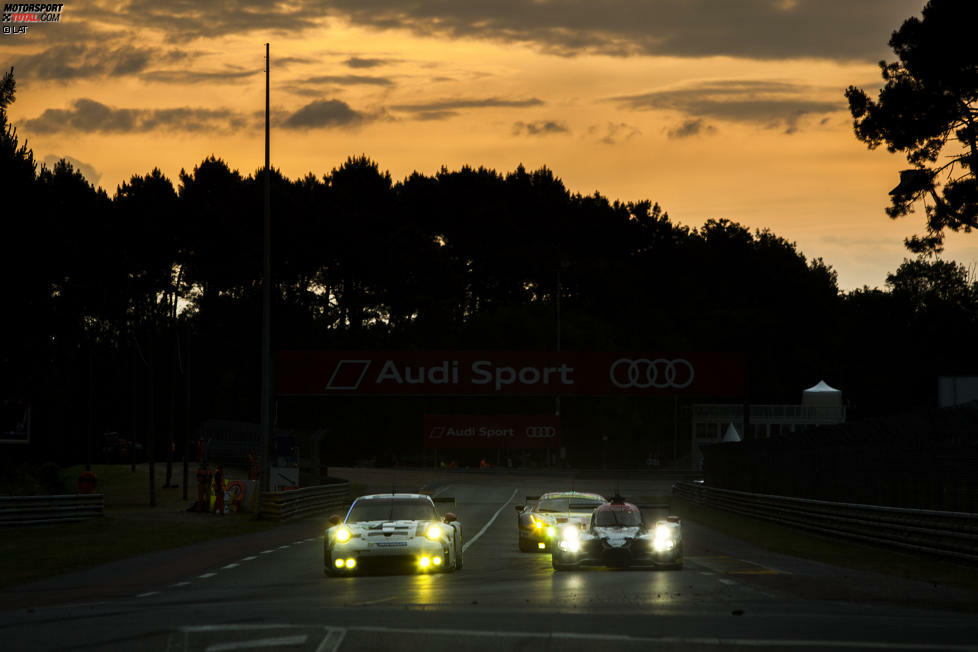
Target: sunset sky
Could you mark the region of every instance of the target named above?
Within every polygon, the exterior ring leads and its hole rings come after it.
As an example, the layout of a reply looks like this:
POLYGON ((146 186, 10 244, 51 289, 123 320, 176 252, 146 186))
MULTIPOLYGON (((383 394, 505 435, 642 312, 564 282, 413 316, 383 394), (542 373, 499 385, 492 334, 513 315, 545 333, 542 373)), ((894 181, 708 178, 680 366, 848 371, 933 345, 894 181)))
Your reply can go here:
MULTIPOLYGON (((771 230, 796 243, 808 257, 821 257, 839 272, 840 287, 879 286, 907 255, 902 239, 923 229, 922 213, 894 222, 882 212, 906 162, 901 154, 869 150, 854 137, 843 91, 851 83, 876 93, 881 81, 876 61, 896 58, 886 45, 892 31, 923 8, 924 0, 326 0, 208 2, 139 0, 131 2, 65 2, 61 23, 31 26, 27 35, 0 35, 0 64, 16 67, 17 99, 9 114, 39 161, 49 164, 65 156, 112 196, 120 182, 158 166, 172 179, 213 153, 248 175, 263 163, 264 42, 271 42, 272 163, 290 177, 327 173, 351 155, 367 154, 398 181, 415 170, 427 174, 468 164, 509 172, 521 163, 529 169, 549 166, 571 191, 624 200, 653 199, 677 222, 697 227, 711 217, 771 230)), ((978 259, 978 235, 951 235, 944 257, 970 265, 978 259)))

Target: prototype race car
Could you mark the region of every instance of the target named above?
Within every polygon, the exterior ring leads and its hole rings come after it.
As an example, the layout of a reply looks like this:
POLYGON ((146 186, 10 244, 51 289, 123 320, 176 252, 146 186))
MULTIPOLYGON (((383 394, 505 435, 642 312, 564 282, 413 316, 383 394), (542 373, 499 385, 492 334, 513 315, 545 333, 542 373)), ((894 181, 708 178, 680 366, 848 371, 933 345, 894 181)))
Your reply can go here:
MULTIPOLYGON (((449 512, 440 517, 430 496, 422 494, 392 493, 361 496, 353 502, 344 520, 334 515, 324 537, 324 554, 325 572, 333 575, 350 574, 370 567, 391 570, 414 570, 422 572, 449 572, 461 569, 463 564, 462 535, 461 525, 454 514, 449 512)), ((438 502, 455 502, 450 498, 437 498, 438 502)))
POLYGON ((624 567, 638 566, 681 569, 683 564, 683 546, 681 525, 678 517, 672 516, 652 522, 646 520, 637 506, 624 501, 622 497, 616 495, 611 502, 603 505, 594 510, 588 526, 584 531, 572 526, 560 530, 552 555, 552 565, 555 570, 568 570, 584 565, 624 567))
POLYGON ((607 502, 600 494, 571 491, 547 492, 540 496, 526 496, 526 502, 537 501, 533 506, 516 505, 517 517, 518 544, 520 552, 544 551, 552 551, 554 541, 561 528, 571 525, 581 528, 586 527, 591 514, 595 508, 607 502))

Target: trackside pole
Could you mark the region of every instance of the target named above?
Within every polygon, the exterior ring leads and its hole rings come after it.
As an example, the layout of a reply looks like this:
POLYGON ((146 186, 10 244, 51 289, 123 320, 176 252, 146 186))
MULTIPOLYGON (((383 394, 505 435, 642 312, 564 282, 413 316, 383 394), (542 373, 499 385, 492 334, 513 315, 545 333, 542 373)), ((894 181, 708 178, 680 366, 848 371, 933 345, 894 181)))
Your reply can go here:
POLYGON ((270 477, 269 450, 272 431, 273 408, 272 381, 272 366, 270 344, 271 272, 270 237, 271 233, 270 220, 270 138, 269 77, 270 62, 269 51, 269 43, 266 43, 265 135, 264 236, 262 298, 262 353, 261 418, 261 490, 268 491, 270 487, 270 477))

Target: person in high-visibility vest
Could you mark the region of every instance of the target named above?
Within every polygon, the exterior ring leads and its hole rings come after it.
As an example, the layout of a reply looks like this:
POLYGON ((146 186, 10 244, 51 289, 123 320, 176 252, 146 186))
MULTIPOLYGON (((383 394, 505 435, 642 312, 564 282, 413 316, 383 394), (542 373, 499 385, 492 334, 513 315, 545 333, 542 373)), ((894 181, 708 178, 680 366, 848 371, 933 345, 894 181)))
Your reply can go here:
POLYGON ((211 477, 211 473, 206 462, 202 462, 196 474, 196 478, 198 486, 198 491, 197 512, 208 512, 209 492, 211 477))
POLYGON ((218 464, 215 469, 213 476, 214 488, 215 495, 214 512, 219 515, 223 515, 224 511, 224 497, 225 493, 223 469, 221 464, 218 464))

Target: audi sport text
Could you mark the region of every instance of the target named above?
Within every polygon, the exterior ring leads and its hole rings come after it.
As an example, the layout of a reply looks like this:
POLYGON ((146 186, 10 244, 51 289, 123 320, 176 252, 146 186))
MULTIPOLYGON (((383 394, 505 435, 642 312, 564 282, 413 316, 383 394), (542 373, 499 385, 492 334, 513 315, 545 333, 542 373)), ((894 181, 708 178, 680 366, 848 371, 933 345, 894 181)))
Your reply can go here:
MULTIPOLYGON (((542 367, 526 366, 518 369, 509 366, 495 367, 486 360, 472 362, 470 382, 475 385, 492 385, 498 392, 503 386, 517 383, 527 385, 550 384, 552 375, 555 382, 565 385, 573 385, 574 381, 570 375, 573 371, 572 367, 562 363, 559 367, 542 367)), ((459 384, 459 368, 458 361, 446 361, 440 365, 426 368, 422 366, 398 368, 394 361, 388 360, 383 366, 376 379, 378 385, 389 381, 398 384, 459 384)))

